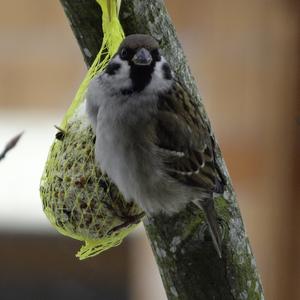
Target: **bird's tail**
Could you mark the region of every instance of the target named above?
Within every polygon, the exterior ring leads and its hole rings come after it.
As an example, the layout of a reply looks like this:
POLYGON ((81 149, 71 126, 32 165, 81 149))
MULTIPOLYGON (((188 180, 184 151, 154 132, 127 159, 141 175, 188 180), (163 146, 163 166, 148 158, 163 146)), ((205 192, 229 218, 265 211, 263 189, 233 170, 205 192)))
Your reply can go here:
POLYGON ((213 243, 219 257, 221 258, 222 256, 222 236, 217 220, 217 214, 214 206, 214 202, 212 198, 208 198, 210 199, 201 200, 197 200, 193 201, 194 203, 195 204, 203 210, 206 218, 213 243))

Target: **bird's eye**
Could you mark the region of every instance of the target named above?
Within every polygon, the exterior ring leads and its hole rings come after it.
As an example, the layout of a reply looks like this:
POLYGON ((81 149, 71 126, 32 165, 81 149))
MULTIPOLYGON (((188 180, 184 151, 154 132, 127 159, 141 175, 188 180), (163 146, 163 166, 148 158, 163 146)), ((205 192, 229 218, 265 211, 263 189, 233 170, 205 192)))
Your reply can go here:
POLYGON ((160 61, 161 59, 161 55, 159 50, 157 49, 155 49, 151 51, 151 54, 154 61, 160 61))
POLYGON ((127 59, 128 55, 128 52, 126 48, 122 48, 120 55, 121 58, 123 59, 127 59))

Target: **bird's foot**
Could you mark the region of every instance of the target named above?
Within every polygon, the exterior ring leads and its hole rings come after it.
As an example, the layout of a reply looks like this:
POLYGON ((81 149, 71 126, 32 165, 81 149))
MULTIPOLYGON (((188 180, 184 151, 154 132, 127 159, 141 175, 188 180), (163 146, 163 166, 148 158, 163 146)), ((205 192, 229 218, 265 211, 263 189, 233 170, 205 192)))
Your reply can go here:
POLYGON ((124 222, 114 227, 110 230, 108 231, 108 235, 110 235, 117 231, 118 231, 124 228, 127 228, 128 226, 138 224, 145 215, 145 213, 143 212, 141 213, 136 215, 128 216, 119 216, 124 222))
POLYGON ((60 141, 63 141, 64 137, 65 139, 66 132, 65 130, 55 125, 54 127, 59 131, 55 134, 56 139, 60 141))

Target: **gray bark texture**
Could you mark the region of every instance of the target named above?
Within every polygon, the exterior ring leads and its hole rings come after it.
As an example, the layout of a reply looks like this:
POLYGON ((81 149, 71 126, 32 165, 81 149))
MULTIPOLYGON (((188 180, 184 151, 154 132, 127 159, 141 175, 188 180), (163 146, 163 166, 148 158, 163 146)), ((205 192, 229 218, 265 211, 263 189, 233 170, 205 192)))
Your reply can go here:
MULTIPOLYGON (((262 286, 257 270, 255 260, 244 227, 240 212, 227 170, 218 148, 218 162, 227 180, 226 190, 222 196, 215 199, 215 204, 223 231, 222 258, 218 257, 211 240, 201 211, 191 205, 174 217, 159 216, 145 219, 144 223, 164 285, 168 299, 195 300, 264 299, 262 286)), ((162 0, 123 0, 120 13, 120 19, 126 35, 134 33, 148 33, 158 40, 165 56, 181 80, 186 84, 200 108, 204 118, 209 122, 194 79, 191 73, 181 46, 179 42, 173 25, 162 0)), ((86 64, 90 66, 100 47, 102 39, 101 20, 101 10, 94 0, 60 0, 65 11, 83 54, 86 64)))

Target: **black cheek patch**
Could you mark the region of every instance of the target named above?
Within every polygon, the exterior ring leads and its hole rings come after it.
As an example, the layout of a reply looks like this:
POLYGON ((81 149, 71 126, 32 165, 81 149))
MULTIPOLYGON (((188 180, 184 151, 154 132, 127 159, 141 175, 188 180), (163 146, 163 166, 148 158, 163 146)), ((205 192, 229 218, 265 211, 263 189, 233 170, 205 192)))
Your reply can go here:
POLYGON ((109 64, 106 69, 105 72, 106 73, 109 75, 115 75, 115 74, 118 69, 120 69, 121 65, 118 63, 113 62, 109 63, 109 64))
POLYGON ((166 63, 164 63, 162 67, 163 75, 164 79, 171 80, 172 78, 172 73, 170 68, 168 64, 166 63))

